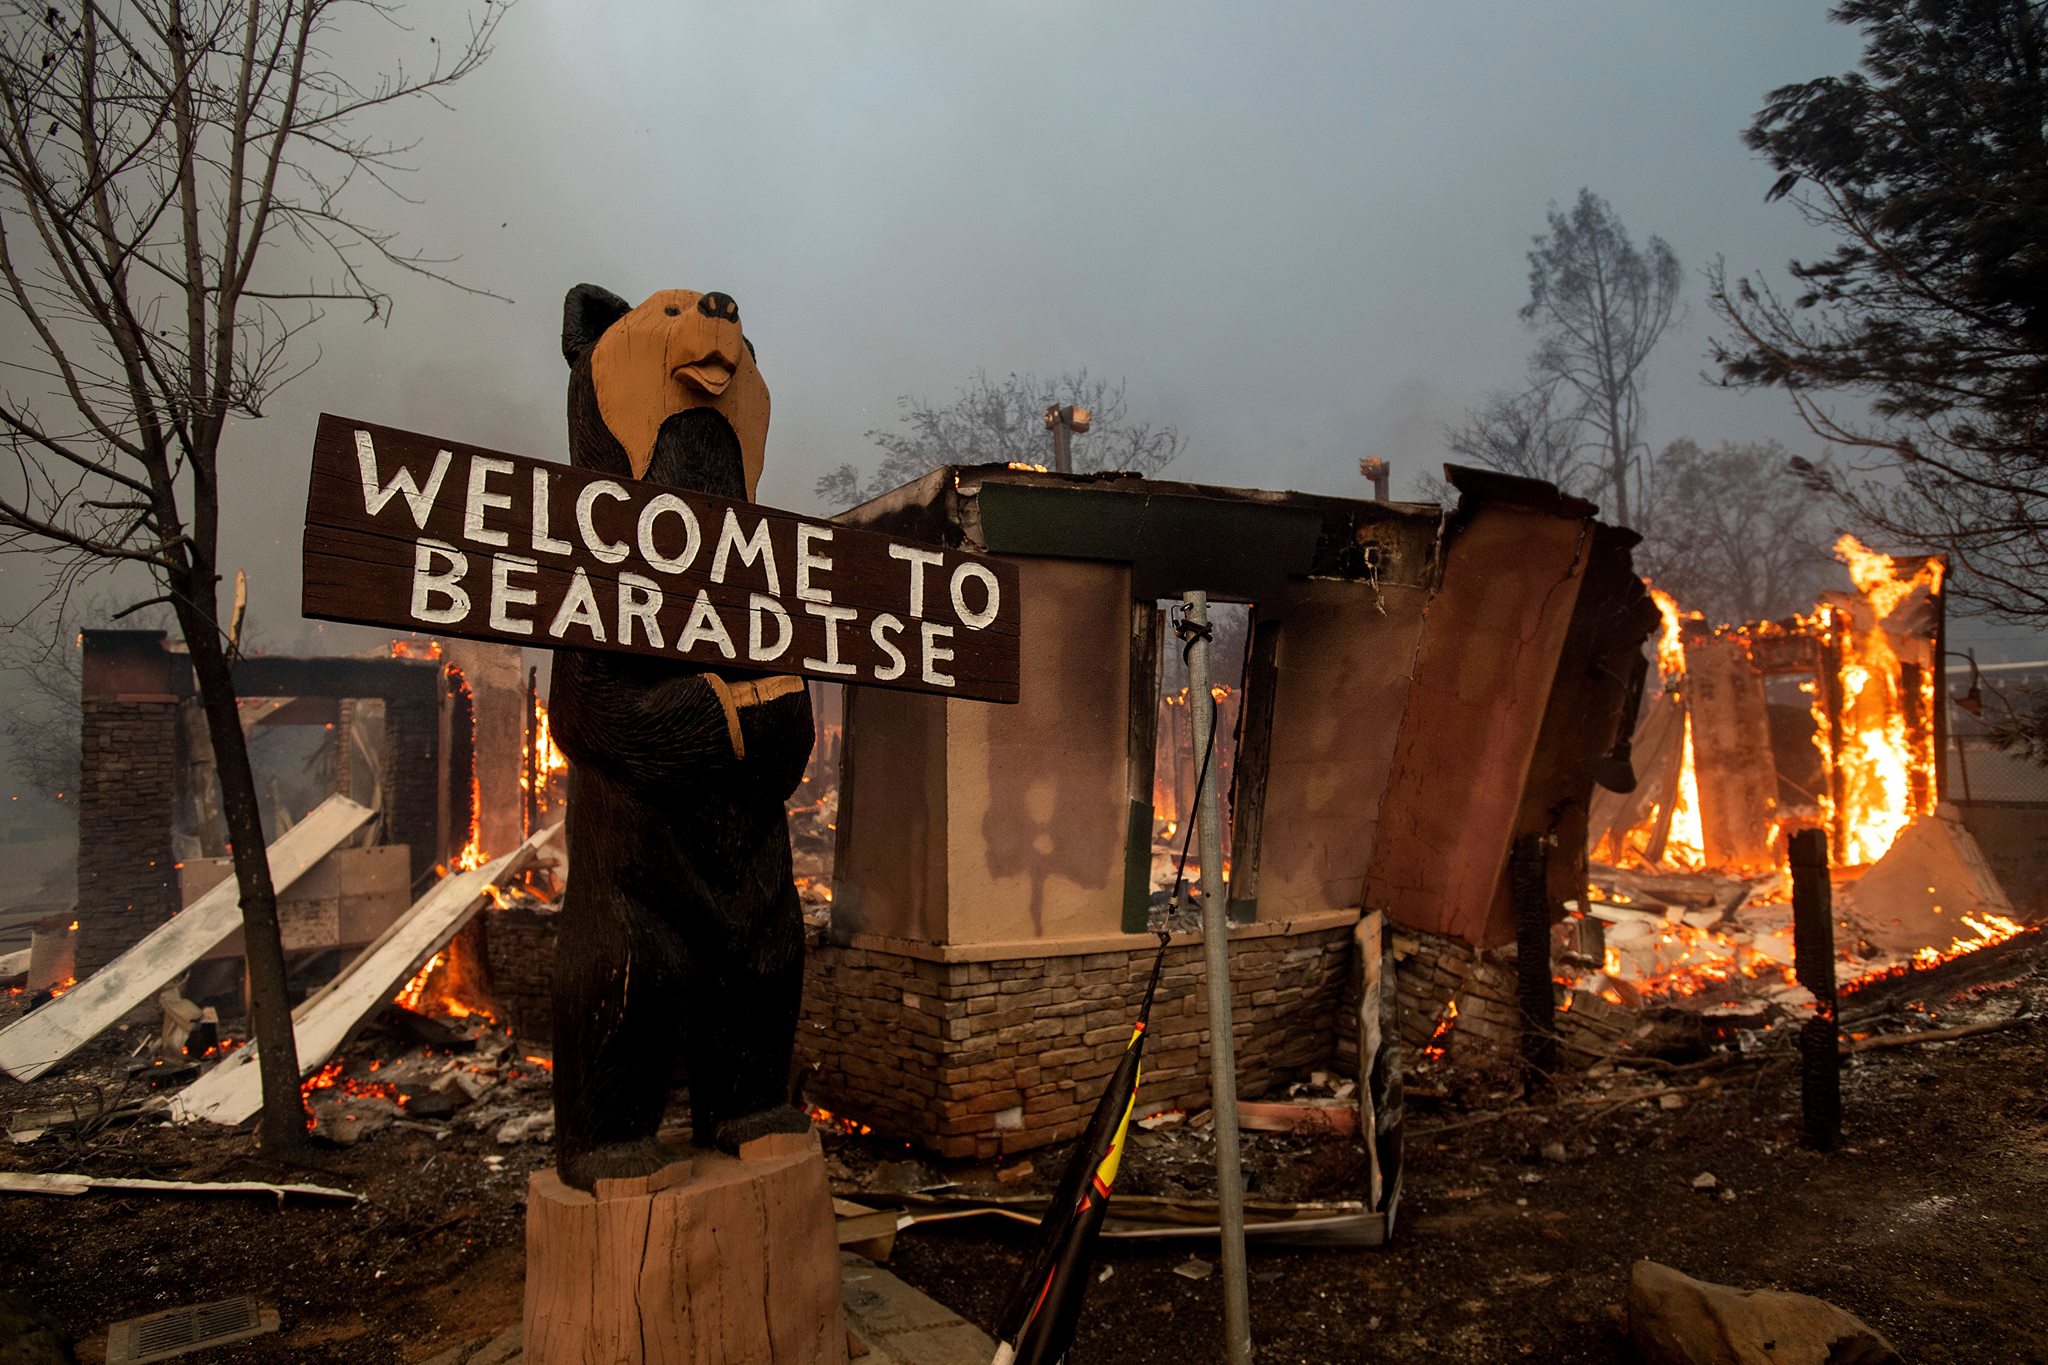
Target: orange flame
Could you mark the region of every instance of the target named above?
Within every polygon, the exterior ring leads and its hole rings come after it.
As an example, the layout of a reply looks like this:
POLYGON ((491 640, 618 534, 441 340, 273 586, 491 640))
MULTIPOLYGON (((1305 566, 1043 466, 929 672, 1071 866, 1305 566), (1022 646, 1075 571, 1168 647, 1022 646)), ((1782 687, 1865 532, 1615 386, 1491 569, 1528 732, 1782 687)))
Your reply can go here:
MULTIPOLYGON (((1619 860, 1630 854, 1645 858, 1660 824, 1667 826, 1659 867, 1675 871, 1701 871, 1705 866, 1704 833, 1692 726, 1689 711, 1682 718, 1680 767, 1668 823, 1661 802, 1651 804, 1637 825, 1621 838, 1621 848, 1608 848, 1609 855, 1619 860)), ((1644 579, 1661 619, 1654 652, 1663 699, 1654 704, 1683 706, 1682 694, 1686 675, 1683 621, 1701 619, 1697 613, 1683 613, 1673 596, 1644 579)))
POLYGON ((568 761, 552 737, 551 721, 546 706, 536 698, 534 705, 534 736, 523 748, 519 781, 522 792, 530 790, 535 780, 528 775, 530 771, 537 776, 541 805, 546 806, 552 803, 554 785, 567 771, 568 761), (537 748, 538 760, 534 762, 533 755, 537 748))
POLYGON ((1449 1036, 1454 1029, 1459 1012, 1457 1000, 1453 998, 1447 1002, 1444 1010, 1440 1016, 1428 1044, 1422 1049, 1421 1056, 1424 1060, 1439 1060, 1444 1056, 1449 1044, 1449 1036))
POLYGON ((1660 617, 1660 625, 1656 648, 1656 660, 1662 685, 1666 691, 1673 690, 1686 673, 1681 626, 1681 614, 1674 597, 1644 579, 1660 617))
POLYGON ((1840 752, 1832 752, 1825 731, 1818 741, 1836 773, 1841 809, 1826 812, 1843 862, 1851 865, 1877 862, 1916 816, 1932 814, 1935 800, 1935 754, 1931 718, 1936 701, 1936 667, 1921 667, 1917 683, 1910 682, 1884 623, 1915 591, 1939 592, 1942 561, 1928 558, 1908 573, 1892 557, 1869 550, 1852 536, 1843 535, 1833 548, 1847 566, 1859 596, 1854 611, 1834 614, 1834 637, 1839 649, 1840 752), (1924 720, 1909 733, 1909 708, 1924 720))
POLYGON ((430 980, 435 971, 445 963, 447 955, 444 950, 435 953, 421 969, 403 986, 394 998, 395 1003, 408 1010, 419 1012, 430 980))

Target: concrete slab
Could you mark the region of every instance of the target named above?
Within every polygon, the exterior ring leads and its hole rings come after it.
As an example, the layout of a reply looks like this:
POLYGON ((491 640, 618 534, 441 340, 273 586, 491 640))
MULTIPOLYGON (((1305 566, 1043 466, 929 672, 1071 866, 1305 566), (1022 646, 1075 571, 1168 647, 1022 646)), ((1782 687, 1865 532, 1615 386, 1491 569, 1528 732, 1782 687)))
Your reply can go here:
POLYGON ((994 1343, 985 1333, 876 1264, 848 1251, 841 1256, 843 1297, 849 1327, 869 1347, 870 1355, 860 1358, 871 1365, 985 1365, 994 1355, 994 1343))

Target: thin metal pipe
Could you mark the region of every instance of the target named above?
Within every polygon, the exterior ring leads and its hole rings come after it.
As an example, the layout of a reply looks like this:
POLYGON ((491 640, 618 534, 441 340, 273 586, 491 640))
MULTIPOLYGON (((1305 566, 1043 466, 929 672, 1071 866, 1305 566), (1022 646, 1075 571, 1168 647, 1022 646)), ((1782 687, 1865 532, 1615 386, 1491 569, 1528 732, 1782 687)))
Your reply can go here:
MULTIPOLYGON (((1220 1247, 1225 1305, 1226 1359, 1233 1365, 1247 1365, 1251 1358, 1244 1215, 1229 959, 1227 900, 1222 874, 1222 847, 1215 772, 1218 765, 1210 765, 1211 777, 1196 794, 1209 1029, 1211 1045, 1211 1086, 1220 1224, 1220 1247)), ((1195 754, 1208 754, 1215 720, 1215 699, 1211 691, 1207 635, 1208 601, 1205 592, 1183 593, 1186 621, 1198 629, 1188 651, 1189 695, 1195 754)))

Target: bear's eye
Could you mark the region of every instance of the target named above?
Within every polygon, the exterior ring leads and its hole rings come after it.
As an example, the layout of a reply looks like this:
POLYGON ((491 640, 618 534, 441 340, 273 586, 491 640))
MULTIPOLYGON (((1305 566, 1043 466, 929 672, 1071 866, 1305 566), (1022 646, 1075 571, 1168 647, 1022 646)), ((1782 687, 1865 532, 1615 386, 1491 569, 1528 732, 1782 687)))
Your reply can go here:
POLYGON ((674 317, 680 315, 680 308, 676 305, 671 304, 665 307, 663 311, 667 316, 674 317))

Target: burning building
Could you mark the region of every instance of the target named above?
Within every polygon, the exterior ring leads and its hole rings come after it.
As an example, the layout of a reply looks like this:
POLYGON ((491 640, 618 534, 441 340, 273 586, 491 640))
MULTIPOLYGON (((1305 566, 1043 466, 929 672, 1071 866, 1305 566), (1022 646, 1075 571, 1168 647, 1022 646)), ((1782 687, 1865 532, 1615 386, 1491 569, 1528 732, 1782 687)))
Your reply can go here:
MULTIPOLYGON (((1979 949, 2022 932, 2021 920, 1971 828, 1972 805, 1947 799, 1948 701, 1940 685, 1945 633, 1941 560, 1882 556, 1845 535, 1836 546, 1854 590, 1826 594, 1810 613, 1779 621, 1713 627, 1660 590, 1655 689, 1639 715, 1632 741, 1640 781, 1633 792, 1603 792, 1595 799, 1589 839, 1592 877, 1572 911, 1593 930, 1561 978, 1618 1004, 1650 998, 1686 999, 1701 1007, 1770 1001, 1796 1009, 1809 998, 1797 982, 1786 860, 1787 832, 1804 827, 1824 830, 1837 881, 1838 974, 1848 986, 1979 949)), ((1995 819, 1985 829, 2002 855, 2011 841, 1995 819)))
MULTIPOLYGON (((1227 856, 1238 1060, 1245 1094, 1356 1051, 1346 1000, 1360 989, 1356 929, 1368 907, 1428 933, 1496 945, 1515 933, 1504 880, 1510 842, 1532 832, 1550 840, 1557 884, 1582 886, 1590 787, 1621 736, 1630 669, 1653 619, 1627 554, 1635 538, 1599 525, 1591 505, 1530 481, 1455 469, 1456 509, 993 467, 946 467, 845 515, 846 522, 1000 556, 1017 564, 1028 634, 1019 704, 1003 708, 872 690, 848 695, 830 925, 811 955, 800 1049, 822 1102, 943 1155, 991 1157, 1071 1137, 1128 1037, 1128 1010, 1150 961, 1156 836, 1188 816, 1159 804, 1176 782, 1166 604, 1195 588, 1246 607, 1242 670, 1229 695, 1227 856)), ((1208 1102, 1199 947, 1174 944, 1150 1030, 1145 1105, 1196 1108, 1208 1102)))

